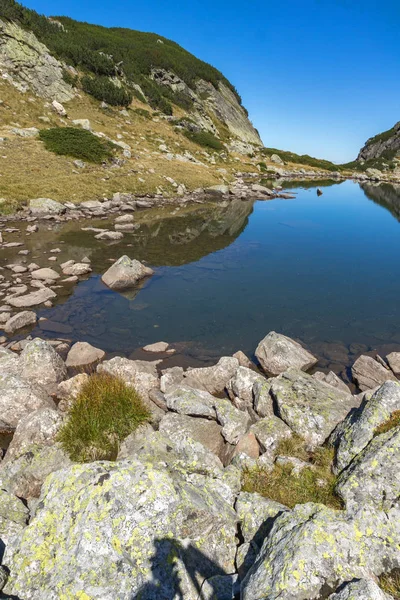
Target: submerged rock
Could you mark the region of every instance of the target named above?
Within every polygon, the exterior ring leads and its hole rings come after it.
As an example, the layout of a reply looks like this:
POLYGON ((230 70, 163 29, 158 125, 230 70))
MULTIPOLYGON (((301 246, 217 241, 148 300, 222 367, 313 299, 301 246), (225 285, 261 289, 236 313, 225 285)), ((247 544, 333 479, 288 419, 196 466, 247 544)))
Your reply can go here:
POLYGON ((16 314, 9 319, 4 326, 4 330, 7 334, 11 335, 20 329, 36 324, 37 318, 36 314, 32 311, 23 311, 16 314))
POLYGON ((111 289, 120 291, 129 289, 137 284, 137 282, 146 277, 153 275, 154 271, 141 263, 135 259, 131 260, 127 255, 123 256, 110 267, 102 277, 102 281, 111 289))
POLYGON ((316 364, 318 360, 298 343, 286 336, 271 331, 259 344, 256 350, 255 354, 265 372, 270 376, 275 376, 280 374, 292 367, 306 371, 316 364))
POLYGON ((7 303, 16 308, 27 308, 40 305, 56 297, 56 293, 52 290, 46 287, 42 287, 36 291, 22 296, 12 296, 7 299, 7 303))

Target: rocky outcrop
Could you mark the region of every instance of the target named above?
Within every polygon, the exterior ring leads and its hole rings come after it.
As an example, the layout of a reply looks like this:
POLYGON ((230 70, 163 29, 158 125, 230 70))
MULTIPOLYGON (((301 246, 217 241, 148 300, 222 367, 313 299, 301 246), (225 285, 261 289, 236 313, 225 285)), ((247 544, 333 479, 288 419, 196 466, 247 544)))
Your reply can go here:
POLYGON ((64 102, 72 99, 74 95, 72 88, 63 80, 62 66, 60 62, 52 56, 46 46, 39 41, 34 34, 23 29, 14 23, 10 23, 0 20, 0 73, 16 87, 23 92, 30 90, 40 96, 51 100, 55 99, 64 102))
POLYGON ((365 161, 381 157, 386 151, 396 151, 400 150, 400 122, 397 122, 392 129, 369 139, 361 150, 357 158, 357 161, 365 161))

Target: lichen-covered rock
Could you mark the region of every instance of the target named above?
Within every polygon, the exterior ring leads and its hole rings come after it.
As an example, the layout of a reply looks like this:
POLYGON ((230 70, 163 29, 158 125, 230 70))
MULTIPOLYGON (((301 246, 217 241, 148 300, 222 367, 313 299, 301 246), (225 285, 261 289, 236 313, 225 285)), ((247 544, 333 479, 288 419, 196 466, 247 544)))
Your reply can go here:
POLYGON ((364 577, 373 578, 400 566, 400 554, 398 547, 400 540, 400 511, 396 507, 386 513, 365 508, 352 515, 330 509, 323 506, 309 503, 304 505, 297 505, 292 511, 284 512, 275 521, 270 534, 265 540, 257 559, 242 584, 241 593, 242 600, 311 600, 319 598, 330 590, 335 591, 341 584, 364 577))
POLYGON ((311 376, 296 369, 290 369, 272 381, 271 392, 278 406, 279 415, 291 428, 295 432, 312 446, 322 445, 338 423, 342 421, 353 407, 358 405, 358 400, 351 395, 315 379, 311 376))
POLYGON ((184 415, 204 417, 205 418, 216 419, 216 414, 214 404, 215 400, 213 396, 204 390, 197 390, 184 385, 175 388, 171 391, 165 394, 165 398, 168 409, 184 415))
POLYGON ((400 475, 399 471, 400 451, 400 427, 396 427, 388 432, 375 437, 339 477, 336 487, 337 493, 342 497, 348 510, 356 510, 359 505, 370 505, 381 510, 388 510, 397 502, 400 495, 400 475))
POLYGON ((353 378, 360 390, 364 391, 370 389, 374 388, 389 380, 397 381, 396 377, 390 369, 386 368, 381 364, 369 356, 362 355, 356 360, 351 369, 353 378))
POLYGON ((176 366, 177 367, 172 367, 168 369, 163 370, 160 380, 160 386, 161 392, 166 393, 172 388, 182 383, 184 376, 184 371, 182 367, 176 366))
POLYGON ((214 404, 218 421, 222 427, 222 431, 221 432, 226 441, 231 444, 236 444, 239 440, 248 430, 250 423, 250 418, 248 414, 234 407, 230 401, 223 399, 214 399, 214 404))
POLYGON ((229 396, 237 408, 244 410, 248 407, 253 407, 253 387, 256 382, 261 383, 265 382, 265 378, 258 374, 254 370, 241 366, 239 367, 234 375, 228 383, 227 388, 229 396))
POLYGON ((21 419, 30 413, 36 410, 44 407, 55 408, 55 405, 43 387, 36 385, 6 371, 0 373, 0 427, 6 430, 14 430, 21 419))
POLYGON ((188 437, 200 443, 223 460, 225 449, 225 443, 221 433, 222 427, 214 421, 201 418, 197 418, 173 413, 167 413, 162 418, 159 425, 159 430, 164 433, 169 437, 173 439, 188 437))
POLYGON ((40 338, 36 338, 26 344, 20 356, 20 371, 21 377, 34 382, 47 388, 49 392, 54 392, 58 384, 66 378, 67 374, 67 370, 63 361, 59 355, 50 344, 40 338))
POLYGON ((31 446, 29 450, 15 459, 0 464, 0 486, 19 497, 24 499, 39 498, 42 485, 49 474, 69 466, 71 462, 67 456, 58 444, 48 446, 31 446))
POLYGON ((30 200, 29 204, 29 208, 32 214, 40 216, 48 214, 62 214, 66 209, 64 205, 59 202, 53 200, 48 198, 38 198, 30 200))
POLYGON ((262 417, 273 416, 274 414, 273 404, 273 400, 270 392, 273 379, 269 379, 271 380, 260 382, 256 382, 253 387, 254 403, 254 408, 258 415, 262 417))
MULTIPOLYGON (((11 553, 12 549, 18 544, 18 538, 28 521, 29 517, 29 511, 23 502, 13 494, 3 489, 0 489, 0 557, 3 558, 5 547, 11 553)), ((2 589, 0 584, 0 591, 2 589)))
POLYGON ((383 384, 373 395, 362 404, 360 408, 349 415, 340 427, 340 434, 338 439, 335 460, 335 472, 339 473, 367 446, 372 439, 377 428, 388 420, 393 412, 400 410, 400 383, 389 381, 383 384))
POLYGON ((291 437, 294 433, 287 424, 278 417, 271 415, 273 416, 266 417, 260 420, 255 424, 251 426, 250 430, 255 436, 263 452, 267 454, 271 461, 274 459, 274 453, 280 442, 291 437))
POLYGON ((137 260, 131 260, 128 256, 124 255, 111 266, 102 277, 102 281, 111 289, 121 291, 129 289, 133 287, 142 279, 154 274, 153 270, 145 266, 137 260))
POLYGON ((274 521, 277 516, 283 512, 289 510, 286 506, 264 497, 256 493, 241 492, 238 497, 235 505, 235 509, 238 515, 241 534, 245 542, 249 542, 254 541, 260 547, 271 529, 274 521))
POLYGON ((306 371, 318 362, 316 358, 299 344, 290 338, 272 331, 260 342, 256 350, 255 354, 265 372, 270 376, 275 376, 280 374, 292 367, 306 371))
POLYGON ((9 564, 11 575, 5 591, 28 600, 60 600, 60 589, 66 598, 100 598, 104 600, 131 600, 135 598, 173 598, 179 589, 183 598, 196 598, 203 581, 222 573, 233 574, 236 548, 236 513, 208 484, 208 480, 204 477, 202 486, 187 483, 178 476, 131 459, 115 464, 107 462, 76 466, 51 475, 46 482, 34 519, 22 534, 20 546, 9 564))
POLYGON ((347 584, 338 592, 329 596, 328 600, 393 600, 392 596, 387 594, 378 586, 376 582, 370 579, 362 579, 355 581, 353 581, 347 584))
POLYGON ((202 389, 208 391, 211 395, 223 393, 229 382, 239 367, 239 363, 237 359, 232 357, 222 357, 215 366, 199 368, 190 368, 186 371, 184 380, 185 384, 198 389, 202 389))
POLYGON ((17 426, 11 442, 7 450, 3 463, 4 464, 17 458, 26 452, 32 447, 36 447, 54 444, 56 436, 62 424, 63 419, 59 412, 51 408, 45 407, 31 413, 20 420, 17 426))

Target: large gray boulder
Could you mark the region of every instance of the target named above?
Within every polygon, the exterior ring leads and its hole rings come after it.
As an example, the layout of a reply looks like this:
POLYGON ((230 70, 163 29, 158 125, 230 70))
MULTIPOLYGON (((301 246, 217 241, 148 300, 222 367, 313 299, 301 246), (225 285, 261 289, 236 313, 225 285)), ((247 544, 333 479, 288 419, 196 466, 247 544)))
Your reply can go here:
POLYGON ((172 390, 165 394, 165 398, 168 409, 178 413, 191 416, 195 416, 213 419, 217 418, 214 406, 215 400, 208 392, 201 390, 197 390, 184 385, 182 385, 172 389, 172 390))
POLYGON ((255 424, 251 426, 250 430, 255 436, 263 452, 267 454, 267 455, 272 463, 275 451, 277 448, 280 442, 293 436, 293 431, 286 423, 275 415, 272 415, 261 419, 255 424))
POLYGON ((21 377, 47 388, 50 393, 55 392, 57 385, 67 377, 67 370, 65 364, 60 356, 49 343, 39 338, 36 338, 26 344, 20 356, 20 371, 21 377))
POLYGON ((217 575, 233 574, 235 570, 236 536, 236 513, 215 489, 210 479, 199 476, 196 485, 185 481, 178 476, 131 459, 116 464, 104 462, 77 466, 52 474, 46 482, 35 517, 22 534, 19 548, 7 562, 12 573, 4 592, 31 600, 59 600, 61 589, 72 597, 91 598, 130 600, 134 598, 174 598, 178 592, 182 598, 197 598, 199 589, 205 581, 217 575))
POLYGON ((190 368, 186 371, 184 380, 186 384, 197 389, 202 389, 207 391, 211 394, 220 394, 224 392, 229 382, 236 372, 239 367, 239 362, 236 358, 230 357, 222 357, 215 366, 199 368, 190 368))
POLYGON ((222 427, 214 421, 201 418, 197 418, 173 413, 167 413, 162 418, 159 425, 159 430, 172 439, 183 438, 190 438, 200 443, 218 456, 222 461, 224 457, 225 443, 222 434, 222 427))
POLYGON ((393 597, 387 594, 380 588, 376 582, 370 579, 358 579, 360 580, 353 581, 347 584, 338 592, 329 596, 328 600, 393 600, 393 597))
POLYGON ((372 389, 380 385, 388 380, 392 380, 397 381, 396 377, 390 369, 385 367, 370 356, 361 355, 356 361, 351 368, 353 378, 361 391, 372 389))
POLYGON ((341 472, 371 441, 377 428, 388 420, 393 412, 400 410, 400 383, 387 381, 373 394, 371 398, 364 401, 360 408, 349 415, 341 425, 337 444, 334 468, 337 473, 341 472))
POLYGON ((351 515, 315 504, 310 504, 298 505, 291 511, 284 512, 275 521, 270 534, 265 540, 255 562, 242 584, 241 593, 242 600, 312 600, 323 597, 327 590, 336 590, 343 584, 352 580, 366 577, 374 579, 383 573, 400 566, 400 554, 398 550, 400 539, 400 508, 394 508, 385 513, 367 508, 363 508, 351 515))
POLYGON ((154 274, 153 270, 145 266, 137 260, 128 258, 130 257, 124 255, 111 266, 102 277, 103 283, 113 290, 121 291, 129 289, 133 287, 142 279, 154 274))
POLYGON ((290 428, 312 446, 317 446, 323 444, 335 427, 344 419, 351 409, 358 405, 358 400, 350 394, 334 388, 297 369, 290 369, 272 381, 271 392, 277 404, 279 415, 287 424, 290 428))
POLYGON ((66 367, 75 370, 82 370, 92 368, 100 362, 102 361, 105 356, 105 352, 101 349, 97 348, 86 342, 76 342, 71 348, 68 353, 66 361, 66 367))
POLYGON ((61 203, 48 198, 38 198, 30 200, 29 205, 30 210, 33 215, 41 216, 49 214, 54 214, 59 215, 66 211, 66 207, 61 203))
POLYGON ((265 382, 265 378, 253 370, 242 366, 239 367, 234 375, 228 383, 227 388, 229 396, 237 408, 244 410, 253 406, 253 388, 256 383, 261 384, 265 382))
POLYGON ((355 510, 360 506, 369 505, 380 510, 387 510, 397 503, 400 496, 400 475, 399 471, 400 451, 400 427, 396 427, 388 432, 375 437, 339 477, 336 487, 336 491, 345 502, 347 510, 355 510))
POLYGON ((43 387, 31 383, 17 375, 6 372, 0 372, 0 428, 11 431, 15 429, 22 418, 34 411, 41 408, 47 407, 55 409, 55 405, 43 387))
POLYGON ((270 376, 275 376, 280 374, 292 367, 306 371, 317 363, 318 359, 305 349, 301 345, 290 338, 272 331, 260 342, 256 350, 255 354, 265 372, 270 376))
POLYGON ((286 506, 264 497, 257 493, 241 492, 236 500, 235 509, 238 515, 241 534, 245 542, 250 542, 254 540, 260 549, 264 541, 272 528, 273 523, 276 517, 282 513, 289 510, 286 506))
POLYGON ((236 408, 232 404, 229 400, 221 399, 215 399, 214 404, 218 421, 222 427, 222 435, 229 444, 237 444, 239 441, 247 431, 250 425, 250 418, 248 414, 236 408))

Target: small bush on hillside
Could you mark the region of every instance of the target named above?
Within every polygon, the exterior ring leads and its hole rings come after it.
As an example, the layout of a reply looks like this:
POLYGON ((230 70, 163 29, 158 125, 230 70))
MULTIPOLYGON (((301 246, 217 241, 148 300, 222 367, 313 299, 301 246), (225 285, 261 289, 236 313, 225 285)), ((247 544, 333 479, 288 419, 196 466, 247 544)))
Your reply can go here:
POLYGON ((100 163, 112 157, 112 144, 101 140, 95 136, 89 131, 81 129, 68 127, 66 128, 57 127, 55 128, 41 130, 39 134, 40 139, 44 142, 46 149, 60 155, 65 155, 93 163, 100 163))
POLYGON ((381 434, 386 433, 396 427, 400 426, 400 411, 396 411, 391 414, 390 418, 386 422, 382 424, 374 431, 374 435, 377 436, 381 434))
POLYGON ((118 87, 108 78, 104 76, 93 77, 89 76, 84 76, 81 81, 82 89, 87 93, 97 99, 113 106, 128 106, 132 103, 133 96, 132 92, 123 87, 118 87))
POLYGON ((77 86, 79 82, 79 79, 77 75, 73 75, 71 72, 66 69, 63 69, 62 73, 64 81, 73 87, 77 86))
POLYGON ((387 574, 381 575, 379 579, 380 586, 383 590, 385 592, 391 596, 396 600, 400 600, 400 569, 394 569, 391 573, 387 574))
POLYGON ((333 451, 329 449, 319 448, 313 453, 308 453, 305 449, 303 440, 296 436, 291 440, 285 440, 278 448, 278 455, 291 456, 310 462, 310 466, 303 469, 297 474, 293 473, 293 468, 290 464, 280 465, 275 465, 272 471, 259 467, 245 469, 243 475, 243 491, 256 493, 292 508, 297 504, 310 502, 321 503, 335 509, 340 509, 342 505, 334 490, 336 479, 331 470, 333 458, 333 451))
POLYGON ((141 424, 149 420, 149 414, 140 397, 134 388, 127 386, 122 380, 105 373, 98 373, 91 376, 83 386, 70 411, 68 419, 60 431, 58 438, 63 448, 74 462, 89 462, 99 460, 116 460, 120 443, 141 424))
POLYGON ((212 133, 204 131, 200 132, 185 131, 184 134, 188 139, 197 144, 204 147, 219 151, 224 149, 224 146, 221 141, 212 134, 212 133))
POLYGON ((150 119, 152 115, 151 114, 148 110, 140 108, 135 108, 137 109, 133 109, 133 113, 134 112, 140 116, 146 118, 146 119, 150 119))

